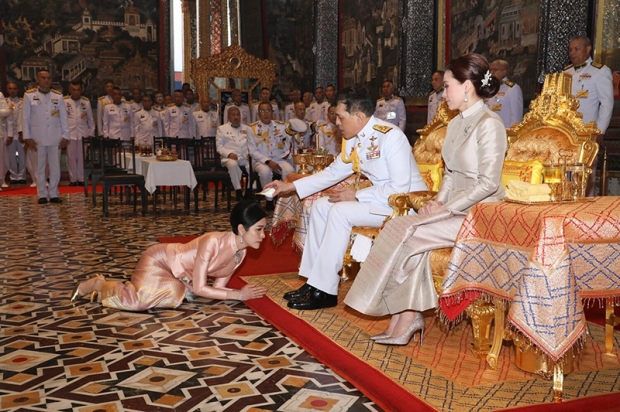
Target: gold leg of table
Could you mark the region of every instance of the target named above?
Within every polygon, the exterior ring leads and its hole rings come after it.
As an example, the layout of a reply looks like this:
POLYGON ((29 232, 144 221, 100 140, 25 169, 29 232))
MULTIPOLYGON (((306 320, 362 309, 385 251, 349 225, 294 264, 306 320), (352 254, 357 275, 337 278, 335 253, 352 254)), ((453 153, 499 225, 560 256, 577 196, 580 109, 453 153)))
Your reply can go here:
POLYGON ((505 308, 505 303, 497 298, 494 303, 495 308, 494 310, 495 316, 494 333, 492 345, 490 351, 486 357, 486 361, 491 369, 495 370, 497 366, 498 357, 501 349, 504 337, 505 308))
POLYGON ((553 398, 555 403, 559 403, 562 402, 563 392, 563 380, 564 376, 563 367, 563 363, 558 363, 554 365, 553 386, 553 398))
POLYGON ((491 348, 490 332, 492 322, 494 318, 494 305, 481 299, 477 299, 467 308, 467 312, 471 320, 472 324, 473 339, 472 346, 472 352, 481 359, 485 359, 491 348))
POLYGON ((606 298, 605 303, 605 345, 606 353, 610 354, 613 350, 614 338, 614 328, 617 324, 615 319, 614 308, 614 302, 612 298, 606 298))

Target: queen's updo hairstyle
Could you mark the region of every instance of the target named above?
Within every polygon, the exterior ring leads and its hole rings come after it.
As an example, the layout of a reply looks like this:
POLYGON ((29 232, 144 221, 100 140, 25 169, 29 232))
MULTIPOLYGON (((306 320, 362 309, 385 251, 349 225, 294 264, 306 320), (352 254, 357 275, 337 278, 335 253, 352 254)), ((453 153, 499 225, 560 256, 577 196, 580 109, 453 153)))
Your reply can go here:
POLYGON ((461 84, 468 80, 473 84, 476 94, 482 98, 489 98, 495 96, 499 90, 501 84, 499 80, 490 74, 490 67, 488 61, 480 54, 473 53, 464 55, 452 60, 445 69, 450 70, 454 78, 461 84), (488 72, 489 74, 488 84, 483 85, 483 81, 488 72))
POLYGON ((259 204, 253 200, 245 200, 236 204, 233 208, 230 215, 230 220, 231 228, 234 234, 238 236, 238 227, 240 223, 246 230, 248 230, 259 221, 266 217, 266 214, 259 204))

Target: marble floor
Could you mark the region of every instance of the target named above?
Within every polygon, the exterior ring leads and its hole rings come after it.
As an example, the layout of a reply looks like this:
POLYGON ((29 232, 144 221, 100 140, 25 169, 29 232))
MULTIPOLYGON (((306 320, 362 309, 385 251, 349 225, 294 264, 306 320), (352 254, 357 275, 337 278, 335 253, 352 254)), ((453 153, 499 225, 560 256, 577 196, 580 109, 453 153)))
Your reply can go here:
POLYGON ((182 212, 182 205, 173 210, 170 200, 145 216, 133 213, 133 208, 113 200, 109 218, 102 218, 100 203, 95 209, 83 194, 62 195, 63 204, 38 205, 36 196, 0 196, 0 212, 4 228, 0 233, 0 261, 3 267, 0 280, 0 410, 13 411, 374 411, 381 410, 349 383, 319 362, 240 302, 199 299, 173 310, 152 310, 141 314, 108 309, 85 299, 73 305, 69 300, 71 291, 78 282, 98 273, 117 279, 128 279, 143 249, 157 242, 157 236, 180 236, 215 230, 228 230, 228 212, 214 213, 211 193, 198 214, 182 212))

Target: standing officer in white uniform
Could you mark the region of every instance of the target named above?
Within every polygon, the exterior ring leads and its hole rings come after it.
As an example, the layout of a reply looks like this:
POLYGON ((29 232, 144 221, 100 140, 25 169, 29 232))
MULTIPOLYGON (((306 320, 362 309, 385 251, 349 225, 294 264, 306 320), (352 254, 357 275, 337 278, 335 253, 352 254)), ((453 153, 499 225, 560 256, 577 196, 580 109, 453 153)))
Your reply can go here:
POLYGON ((93 137, 95 133, 95 125, 89 98, 82 96, 82 83, 78 80, 73 80, 69 86, 69 96, 64 96, 67 114, 68 126, 70 140, 67 149, 67 156, 70 182, 70 186, 84 186, 84 160, 82 142, 83 137, 93 137))
POLYGON ((400 128, 404 132, 406 125, 406 112, 403 100, 399 97, 393 95, 393 83, 389 80, 385 80, 382 84, 382 97, 377 100, 374 115, 377 118, 393 124, 400 128))
POLYGON ((131 107, 133 112, 135 113, 140 110, 142 109, 142 99, 143 95, 141 89, 136 87, 132 89, 132 99, 133 100, 125 102, 128 103, 131 107))
POLYGON ((152 107, 153 101, 150 95, 143 95, 141 101, 141 109, 134 113, 134 134, 136 141, 142 145, 152 145, 155 137, 159 137, 163 136, 163 125, 161 115, 161 113, 152 107))
MULTIPOLYGON (((5 182, 5 177, 6 175, 8 162, 5 161, 6 155, 6 148, 7 136, 14 136, 13 123, 11 117, 12 112, 3 94, 0 91, 0 166, 1 186, 5 187, 9 186, 5 182)), ((0 191, 2 191, 1 187, 0 191)))
POLYGON ((192 138, 195 136, 196 128, 195 121, 191 106, 184 102, 183 92, 180 90, 175 90, 173 97, 174 105, 167 107, 164 117, 164 132, 167 137, 192 138))
POLYGON ((443 79, 444 71, 438 70, 432 74, 431 80, 431 84, 433 89, 429 94, 428 103, 427 124, 430 124, 433 118, 436 114, 438 108, 443 98, 443 94, 444 90, 443 85, 443 79))
POLYGON ((207 96, 202 96, 200 99, 200 108, 192 113, 194 117, 197 130, 194 135, 198 138, 205 137, 211 137, 216 136, 217 130, 220 125, 219 114, 216 110, 212 110, 211 99, 207 96))
MULTIPOLYGON (((563 69, 565 73, 572 75, 572 94, 576 97, 580 104, 577 110, 582 113, 584 125, 594 120, 602 134, 597 137, 597 144, 602 144, 604 136, 611 119, 614 103, 612 74, 608 67, 592 60, 590 56, 592 49, 590 39, 585 36, 578 36, 570 40, 568 50, 571 63, 563 69)), ((594 182, 598 162, 594 161, 587 189, 587 196, 594 196, 594 182)))
POLYGON ((51 89, 52 78, 50 72, 46 70, 40 70, 36 77, 38 88, 34 88, 27 91, 24 96, 22 115, 23 136, 29 148, 37 151, 37 194, 39 198, 38 204, 44 204, 48 202, 48 194, 52 203, 63 203, 59 196, 58 186, 60 179, 60 150, 66 147, 69 141, 69 137, 66 108, 62 94, 55 90, 51 89), (49 189, 46 185, 46 170, 49 166, 49 189))
POLYGON ((312 129, 315 134, 314 135, 315 142, 318 141, 317 145, 327 150, 329 154, 336 156, 340 155, 341 143, 339 130, 336 124, 336 105, 332 104, 328 111, 328 121, 320 121, 313 124, 312 129))
POLYGON ((105 95, 100 97, 97 102, 97 120, 96 118, 97 126, 97 130, 100 136, 103 136, 103 117, 104 109, 108 104, 112 104, 113 99, 112 98, 112 91, 114 88, 114 82, 108 80, 105 84, 105 95))
POLYGON ((242 102, 242 96, 240 90, 236 89, 232 91, 232 96, 233 102, 227 103, 224 109, 223 118, 228 120, 228 111, 231 107, 235 106, 239 109, 241 117, 241 123, 248 125, 251 123, 251 118, 250 109, 247 103, 242 102))
MULTIPOLYGON (((238 107, 231 107, 228 113, 228 122, 217 128, 216 137, 216 148, 221 158, 221 164, 227 168, 234 188, 236 192, 236 200, 240 201, 242 197, 242 191, 241 182, 243 174, 241 168, 242 166, 249 175, 249 159, 248 137, 250 133, 250 127, 241 123, 240 112, 238 107)), ((246 186, 246 195, 248 195, 246 186)))
POLYGON ((522 92, 520 86, 508 79, 507 74, 509 67, 508 63, 503 60, 496 60, 490 64, 490 73, 498 79, 501 83, 499 92, 494 97, 487 99, 485 103, 489 108, 500 116, 506 128, 508 128, 517 123, 522 121, 523 115, 523 101, 522 92))
POLYGON ((295 116, 295 103, 299 102, 301 98, 301 91, 298 89, 292 89, 289 94, 290 103, 285 106, 284 113, 284 122, 296 117, 295 116))
POLYGON ((32 179, 31 187, 36 187, 36 153, 33 149, 28 152, 24 151, 24 142, 22 132, 22 115, 23 99, 18 97, 18 85, 12 81, 7 84, 8 97, 5 99, 11 111, 10 118, 6 121, 12 123, 13 133, 7 135, 6 146, 6 155, 7 167, 10 172, 10 180, 11 184, 21 184, 26 183, 25 174, 27 169, 32 179))
POLYGON ((310 115, 308 120, 312 123, 321 120, 327 120, 327 112, 330 104, 328 100, 325 99, 325 92, 324 88, 319 86, 315 90, 315 99, 310 105, 309 111, 310 115))
MULTIPOLYGON (((260 103, 258 110, 260 120, 250 125, 250 134, 248 138, 249 151, 253 162, 252 168, 258 173, 261 184, 263 188, 273 179, 273 173, 278 173, 283 180, 290 173, 294 172, 294 167, 286 160, 290 157, 291 143, 291 137, 286 133, 284 123, 276 120, 272 120, 273 109, 270 103, 260 103)), ((272 211, 274 207, 272 200, 267 202, 267 209, 272 211)))
POLYGON ((114 87, 112 91, 112 103, 105 106, 103 113, 103 136, 106 138, 119 139, 126 141, 133 140, 135 136, 133 111, 130 105, 122 101, 122 94, 119 87, 114 87))
POLYGON ((353 226, 368 226, 379 227, 392 210, 388 204, 388 197, 393 194, 427 189, 421 177, 406 136, 395 126, 375 118, 372 114, 374 107, 369 93, 366 89, 356 90, 348 88, 339 92, 336 101, 337 124, 344 139, 342 154, 328 167, 319 173, 291 183, 276 181, 266 186, 276 188, 274 195, 295 190, 301 199, 342 181, 353 172, 365 174, 373 182, 371 187, 358 190, 347 188, 319 199, 312 206, 306 241, 298 274, 309 279, 300 289, 286 293, 284 297, 289 300, 288 307, 304 310, 316 309, 336 306, 339 280, 338 272, 341 268, 353 226))
POLYGON ((258 111, 258 105, 261 103, 267 103, 271 104, 273 112, 273 117, 272 115, 273 120, 281 120, 280 115, 279 108, 277 104, 270 102, 270 96, 271 92, 269 88, 262 88, 260 94, 260 101, 256 101, 252 103, 252 108, 251 112, 252 116, 252 122, 255 122, 259 120, 258 111))

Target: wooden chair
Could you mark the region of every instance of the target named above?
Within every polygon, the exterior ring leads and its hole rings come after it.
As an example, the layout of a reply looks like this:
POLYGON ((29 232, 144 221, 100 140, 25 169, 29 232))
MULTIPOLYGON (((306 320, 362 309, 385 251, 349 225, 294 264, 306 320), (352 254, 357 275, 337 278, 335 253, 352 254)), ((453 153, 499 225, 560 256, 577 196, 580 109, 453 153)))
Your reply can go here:
POLYGON ((218 191, 221 182, 222 186, 222 195, 226 194, 227 204, 227 210, 231 211, 231 195, 233 187, 227 169, 221 166, 221 160, 219 154, 216 149, 215 137, 204 137, 196 140, 192 143, 193 147, 194 157, 192 164, 197 182, 194 192, 195 211, 198 212, 198 196, 199 188, 202 184, 203 194, 203 200, 206 200, 206 194, 208 190, 208 184, 212 182, 215 186, 215 208, 218 209, 218 191))
POLYGON ((135 173, 136 166, 135 161, 135 148, 133 142, 129 141, 123 141, 119 139, 99 139, 100 148, 99 153, 99 163, 104 166, 101 169, 101 176, 98 180, 102 183, 103 197, 103 215, 109 217, 109 193, 111 188, 115 186, 132 187, 134 188, 134 213, 137 208, 137 195, 135 191, 137 187, 140 191, 142 203, 142 214, 146 214, 147 199, 144 176, 135 173), (113 165, 124 173, 111 172, 104 165, 113 165))

